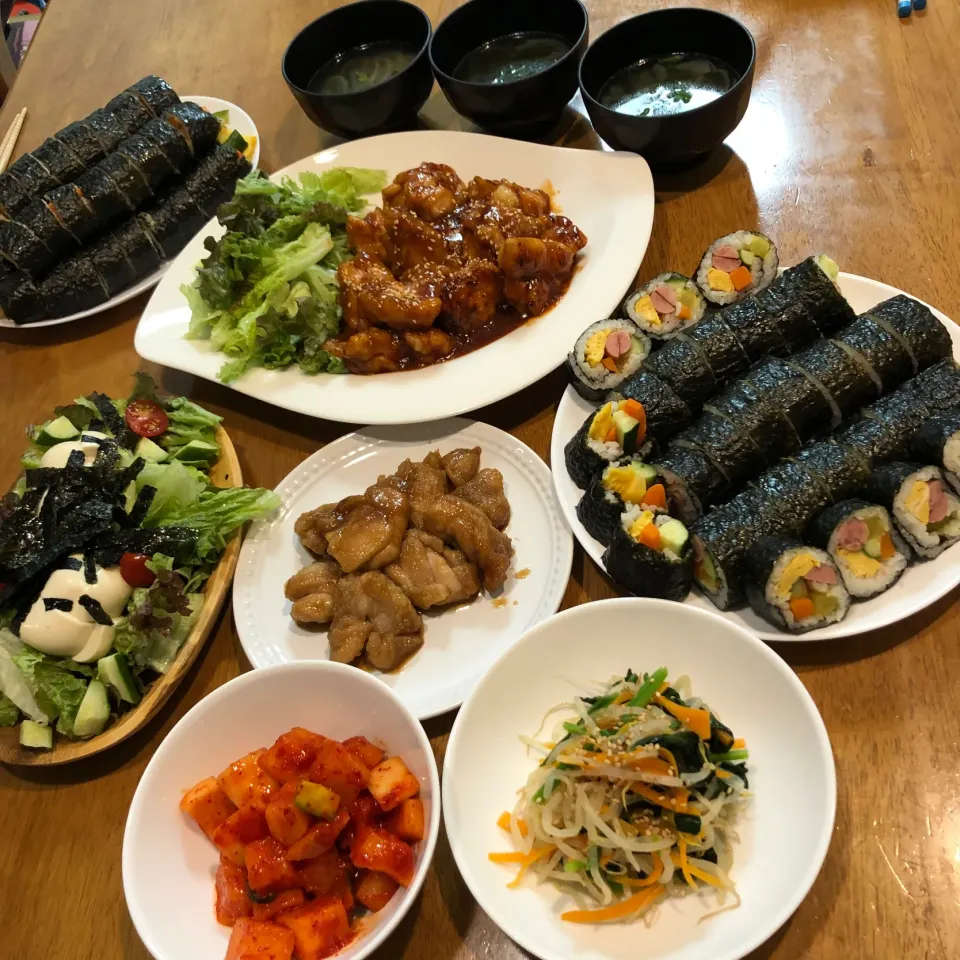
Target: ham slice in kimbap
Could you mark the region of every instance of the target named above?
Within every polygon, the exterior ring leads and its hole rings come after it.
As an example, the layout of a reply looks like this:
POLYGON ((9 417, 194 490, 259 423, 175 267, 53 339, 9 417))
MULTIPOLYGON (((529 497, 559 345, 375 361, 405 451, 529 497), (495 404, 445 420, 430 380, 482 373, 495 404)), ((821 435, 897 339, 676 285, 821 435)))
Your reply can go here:
POLYGON ((764 290, 776 277, 779 263, 776 245, 767 237, 754 231, 740 230, 720 238, 711 243, 701 261, 696 276, 696 283, 705 298, 716 306, 725 306, 764 290))
POLYGON ((693 281, 679 273, 670 272, 659 275, 647 284, 627 297, 624 307, 631 320, 653 339, 666 340, 699 322, 706 309, 706 301, 693 281))
POLYGON ((608 319, 591 325, 579 337, 572 352, 568 356, 568 369, 573 385, 579 394, 592 401, 602 400, 608 391, 616 389, 627 378, 638 370, 650 351, 650 341, 630 320, 608 319))
POLYGON ((609 401, 588 417, 582 426, 565 447, 565 463, 571 479, 582 489, 587 489, 607 465, 625 456, 645 457, 650 450, 650 444, 646 442, 646 421, 644 407, 635 400, 609 401))

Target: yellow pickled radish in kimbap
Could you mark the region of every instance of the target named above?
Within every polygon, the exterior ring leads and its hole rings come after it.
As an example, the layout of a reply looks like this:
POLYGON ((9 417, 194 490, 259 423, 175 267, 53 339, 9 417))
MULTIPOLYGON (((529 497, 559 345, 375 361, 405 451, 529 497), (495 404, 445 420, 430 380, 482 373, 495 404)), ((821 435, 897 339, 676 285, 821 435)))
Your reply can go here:
POLYGON ((678 273, 671 272, 659 275, 640 289, 628 296, 624 304, 625 311, 638 327, 654 339, 665 340, 698 323, 706 310, 706 301, 692 280, 678 273))
POLYGON ((739 230, 718 239, 711 243, 701 261, 696 276, 696 285, 708 301, 718 306, 725 306, 766 289, 776 276, 779 263, 776 247, 768 237, 755 231, 739 230))
POLYGON ((647 336, 631 320, 609 319, 591 325, 581 334, 567 360, 568 370, 575 389, 587 399, 594 401, 602 399, 608 392, 617 388, 622 381, 637 371, 649 353, 651 344, 647 336))
POLYGON ((609 401, 587 417, 583 425, 565 447, 565 461, 570 478, 582 489, 588 489, 607 465, 625 456, 637 455, 642 457, 649 446, 645 446, 646 432, 646 417, 643 405, 632 399, 609 401))
POLYGON ((587 532, 603 545, 609 545, 624 510, 633 505, 643 505, 652 509, 663 509, 666 504, 666 494, 662 483, 658 483, 656 470, 639 459, 627 457, 607 466, 582 497, 577 507, 577 515, 587 532))

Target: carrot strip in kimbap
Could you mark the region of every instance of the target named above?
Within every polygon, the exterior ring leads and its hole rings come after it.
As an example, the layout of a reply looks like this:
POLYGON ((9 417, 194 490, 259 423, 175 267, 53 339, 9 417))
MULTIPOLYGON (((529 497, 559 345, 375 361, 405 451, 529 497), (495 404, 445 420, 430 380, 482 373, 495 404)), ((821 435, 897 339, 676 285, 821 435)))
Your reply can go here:
POLYGON ((645 409, 648 436, 658 442, 664 442, 671 436, 682 429, 694 419, 693 413, 688 406, 672 388, 658 377, 641 369, 638 373, 626 379, 619 388, 608 395, 609 399, 633 399, 640 403, 645 409))
POLYGON ((163 112, 163 118, 174 127, 185 139, 194 157, 201 157, 216 144, 221 127, 220 121, 213 115, 204 110, 196 104, 188 101, 177 104, 163 112))
POLYGON ((720 238, 711 243, 700 262, 696 277, 696 283, 705 298, 715 305, 725 306, 765 289, 776 278, 779 261, 776 247, 768 237, 753 231, 740 230, 720 238))
POLYGON ((641 330, 654 339, 665 340, 698 323, 706 310, 706 301, 693 281, 679 273, 669 272, 660 275, 627 297, 624 306, 627 314, 641 330))
POLYGON ((849 609, 850 599, 836 566, 825 551, 806 546, 793 537, 771 536, 761 539, 750 547, 747 558, 747 596, 753 610, 774 625, 796 633, 803 632, 843 620, 849 609))
POLYGON ((897 580, 909 563, 909 550, 894 527, 889 513, 884 507, 861 500, 843 500, 824 510, 811 524, 809 534, 814 544, 827 551, 835 563, 851 596, 860 599, 872 597, 890 588, 897 580))
POLYGON ((569 354, 567 363, 572 382, 577 392, 589 400, 600 401, 608 391, 616 389, 628 377, 638 370, 650 351, 650 340, 629 320, 610 319, 598 322, 587 328, 577 340, 573 351, 569 354))
POLYGON ((565 461, 570 478, 582 489, 586 489, 608 464, 625 456, 644 456, 649 447, 645 445, 646 433, 646 421, 644 408, 639 402, 628 400, 608 402, 588 417, 581 428, 565 447, 565 461))
POLYGON ((913 455, 922 462, 929 462, 942 466, 947 480, 956 491, 960 494, 960 407, 941 415, 930 418, 913 438, 913 455))
POLYGON ((614 581, 636 596, 646 596, 681 601, 686 598, 692 584, 692 562, 693 556, 689 534, 684 524, 664 513, 643 505, 631 505, 621 516, 610 543, 602 558, 605 568, 614 581))
POLYGON ((635 458, 624 458, 606 467, 600 476, 596 478, 578 503, 577 515, 587 532, 603 545, 608 545, 624 510, 635 505, 667 511, 669 504, 664 483, 659 482, 656 469, 635 458))

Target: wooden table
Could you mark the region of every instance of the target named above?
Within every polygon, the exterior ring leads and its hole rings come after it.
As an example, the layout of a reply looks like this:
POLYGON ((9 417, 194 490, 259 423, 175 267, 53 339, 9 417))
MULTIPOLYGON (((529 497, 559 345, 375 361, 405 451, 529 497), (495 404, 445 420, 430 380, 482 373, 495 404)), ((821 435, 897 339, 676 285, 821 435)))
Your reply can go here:
MULTIPOLYGON (((749 112, 722 152, 700 172, 659 180, 655 229, 641 272, 645 279, 673 266, 690 270, 709 239, 738 227, 755 225, 776 237, 785 263, 826 250, 848 271, 886 280, 960 317, 960 167, 960 89, 954 69, 960 5, 932 0, 927 14, 898 22, 893 0, 697 1, 740 16, 758 38, 757 77, 749 112)), ((960 752, 957 717, 960 706, 960 621, 955 594, 911 621, 863 638, 824 644, 784 645, 779 651, 796 669, 824 715, 836 755, 839 791, 835 836, 822 873, 796 914, 755 958, 954 958, 960 956, 960 752)), ((279 69, 283 49, 299 28, 332 4, 246 0, 57 0, 48 11, 0 118, 2 131, 24 104, 30 112, 18 149, 26 150, 149 71, 163 75, 181 92, 214 95, 242 104, 260 126, 263 168, 271 171, 327 144, 326 136, 308 122, 285 87, 279 69)), ((0 956, 7 960, 138 960, 147 957, 127 914, 121 887, 120 848, 126 811, 141 772, 154 749, 182 714, 213 688, 248 668, 227 609, 205 654, 162 714, 138 736, 103 756, 74 766, 48 770, 0 768, 0 956)), ((140 362, 131 344, 145 295, 97 317, 51 330, 0 331, 0 487, 14 481, 23 425, 45 416, 52 406, 95 388, 123 396, 140 362)), ((524 955, 478 908, 460 878, 443 837, 422 898, 377 957, 498 960, 524 955)), ((249 483, 272 487, 304 457, 350 428, 285 413, 206 382, 155 369, 166 389, 187 394, 225 416, 249 483)), ((554 410, 564 385, 560 373, 476 415, 516 434, 546 459, 554 410)), ((578 548, 565 606, 608 596, 606 583, 578 548)), ((594 37, 631 13, 666 4, 621 0, 588 0, 594 37)), ((425 113, 432 124, 459 123, 437 93, 425 113)), ((426 724, 441 760, 452 715, 426 724)), ((583 122, 566 139, 587 148, 598 145, 583 122)), ((429 0, 424 5, 437 22, 455 3, 429 0)))

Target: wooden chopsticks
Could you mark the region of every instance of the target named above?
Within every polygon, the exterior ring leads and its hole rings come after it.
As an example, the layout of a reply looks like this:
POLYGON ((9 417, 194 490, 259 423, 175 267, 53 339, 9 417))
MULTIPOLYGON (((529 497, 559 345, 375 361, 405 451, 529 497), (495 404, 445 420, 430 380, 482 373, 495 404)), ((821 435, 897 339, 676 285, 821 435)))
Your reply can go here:
POLYGON ((2 173, 7 167, 15 147, 27 114, 27 109, 25 106, 16 116, 7 131, 0 145, 0 173, 2 173))

